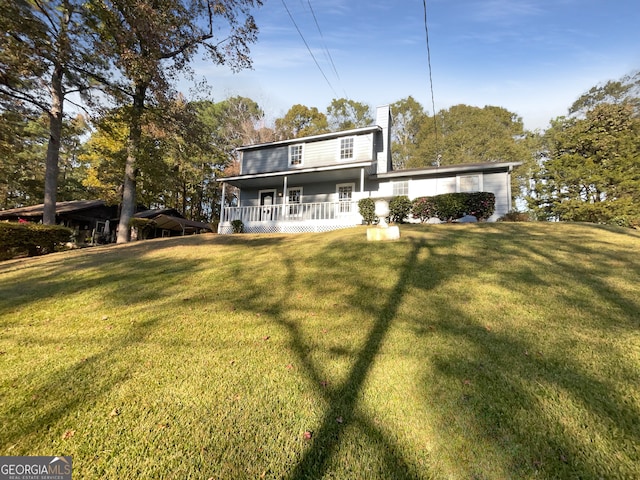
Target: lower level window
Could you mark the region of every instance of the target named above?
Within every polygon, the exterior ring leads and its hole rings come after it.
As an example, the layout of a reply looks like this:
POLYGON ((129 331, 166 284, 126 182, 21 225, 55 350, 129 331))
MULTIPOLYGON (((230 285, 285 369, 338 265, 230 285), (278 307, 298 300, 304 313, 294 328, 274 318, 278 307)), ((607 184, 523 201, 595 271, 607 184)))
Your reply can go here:
POLYGON ((353 195, 354 185, 352 184, 342 184, 337 186, 339 213, 351 213, 353 195))
POLYGON ((288 188, 287 199, 289 215, 297 216, 301 214, 301 209, 302 187, 297 187, 293 188, 288 188))

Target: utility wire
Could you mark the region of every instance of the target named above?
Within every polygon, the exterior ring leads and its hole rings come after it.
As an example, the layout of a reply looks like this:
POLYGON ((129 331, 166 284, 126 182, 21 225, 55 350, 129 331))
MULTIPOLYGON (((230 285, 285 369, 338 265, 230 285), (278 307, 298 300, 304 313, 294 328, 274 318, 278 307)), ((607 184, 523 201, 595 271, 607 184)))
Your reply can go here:
POLYGON ((331 89, 336 97, 338 97, 336 91, 322 69, 302 33, 288 7, 285 1, 286 0, 282 0, 282 3, 290 18, 295 27, 304 43, 308 51, 315 63, 328 85, 331 89))
POLYGON ((429 38, 428 24, 427 19, 427 4, 426 0, 423 0, 424 14, 424 22, 426 37, 427 54, 428 60, 429 75, 430 87, 432 106, 434 125, 434 129, 436 150, 436 161, 438 167, 440 163, 439 149, 438 142, 438 132, 435 105, 433 84, 432 73, 431 58, 429 38))
POLYGON ((330 52, 327 46, 321 29, 314 10, 311 4, 311 0, 307 0, 308 5, 311 12, 318 31, 320 35, 323 45, 325 51, 338 81, 341 83, 341 79, 337 69, 330 52))

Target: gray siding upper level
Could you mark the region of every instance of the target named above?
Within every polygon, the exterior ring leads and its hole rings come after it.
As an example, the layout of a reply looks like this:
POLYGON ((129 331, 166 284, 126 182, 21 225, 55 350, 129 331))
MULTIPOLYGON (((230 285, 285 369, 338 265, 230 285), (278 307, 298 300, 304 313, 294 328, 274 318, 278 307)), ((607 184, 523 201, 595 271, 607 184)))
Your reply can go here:
POLYGON ((374 161, 375 155, 375 140, 380 137, 375 131, 364 134, 332 138, 305 142, 302 138, 300 143, 294 143, 275 145, 267 145, 254 149, 249 148, 242 151, 241 175, 289 171, 294 171, 301 168, 308 168, 338 165, 346 165, 350 163, 368 161, 374 161), (352 159, 340 160, 340 138, 354 138, 354 154, 352 159), (301 165, 289 166, 289 146, 303 144, 303 159, 301 165))

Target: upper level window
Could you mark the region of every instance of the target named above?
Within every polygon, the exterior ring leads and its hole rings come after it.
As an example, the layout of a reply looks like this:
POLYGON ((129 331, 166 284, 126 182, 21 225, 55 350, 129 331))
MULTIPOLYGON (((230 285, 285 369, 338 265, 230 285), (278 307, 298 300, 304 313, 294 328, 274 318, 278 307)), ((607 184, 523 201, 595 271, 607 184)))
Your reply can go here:
POLYGON ((354 155, 354 137, 348 137, 346 138, 340 138, 340 160, 344 160, 353 159, 354 155))
POLYGON ((395 181, 397 182, 393 182, 393 196, 408 196, 409 191, 408 182, 409 181, 395 181))
POLYGON ((302 165, 303 161, 303 144, 299 144, 295 145, 289 145, 289 166, 297 166, 302 165))
POLYGON ((481 191, 480 179, 480 175, 467 175, 465 176, 459 176, 459 187, 458 192, 476 192, 481 191))

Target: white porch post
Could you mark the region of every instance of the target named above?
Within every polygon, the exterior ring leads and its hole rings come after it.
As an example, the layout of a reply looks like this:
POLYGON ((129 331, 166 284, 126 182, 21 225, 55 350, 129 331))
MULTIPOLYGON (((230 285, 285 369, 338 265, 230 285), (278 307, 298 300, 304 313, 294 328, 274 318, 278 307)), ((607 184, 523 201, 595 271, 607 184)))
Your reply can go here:
POLYGON ((513 166, 509 166, 507 176, 507 186, 508 208, 508 212, 512 212, 512 197, 511 178, 513 166))
POLYGON ((364 193, 364 167, 362 167, 360 173, 360 192, 361 194, 364 193))
POLYGON ((284 218, 285 210, 285 206, 287 199, 288 178, 286 175, 283 178, 283 194, 282 209, 282 213, 281 218, 284 218))
POLYGON ((222 182, 222 192, 221 199, 220 216, 220 220, 218 226, 218 233, 222 232, 221 231, 221 226, 224 220, 225 216, 224 208, 226 192, 226 182, 222 182))

